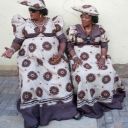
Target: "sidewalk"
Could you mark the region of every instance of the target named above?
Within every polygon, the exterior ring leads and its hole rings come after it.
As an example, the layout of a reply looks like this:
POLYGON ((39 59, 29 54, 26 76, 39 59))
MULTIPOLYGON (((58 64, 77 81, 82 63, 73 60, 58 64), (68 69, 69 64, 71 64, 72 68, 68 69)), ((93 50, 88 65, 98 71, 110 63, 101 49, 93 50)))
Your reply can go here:
MULTIPOLYGON (((95 119, 84 117, 82 117, 82 119, 77 121, 72 119, 73 120, 57 121, 52 121, 48 126, 38 127, 41 128, 73 128, 71 127, 76 128, 128 128, 128 78, 122 78, 123 83, 127 86, 126 87, 127 94, 123 104, 123 110, 113 110, 109 112, 106 112, 103 117, 97 120, 95 119)), ((16 107, 16 100, 18 97, 20 92, 17 85, 18 81, 17 77, 13 76, 15 77, 0 77, 0 128, 23 128, 23 120, 20 114, 17 112, 16 107)))
POLYGON ((122 81, 125 86, 126 90, 126 98, 124 100, 123 105, 123 109, 121 110, 113 110, 109 112, 106 112, 103 117, 97 120, 98 128, 128 128, 128 78, 122 78, 122 81))
MULTIPOLYGON (((0 77, 0 128, 24 128, 23 125, 23 120, 20 114, 17 112, 16 107, 16 99, 18 98, 19 92, 18 87, 17 85, 18 81, 17 77, 0 77)), ((86 128, 87 125, 87 128, 97 128, 97 123, 96 119, 86 118, 88 117, 83 117, 82 119, 77 121, 73 119, 69 120, 61 121, 51 121, 49 125, 48 126, 38 127, 41 128, 73 128, 86 128)))

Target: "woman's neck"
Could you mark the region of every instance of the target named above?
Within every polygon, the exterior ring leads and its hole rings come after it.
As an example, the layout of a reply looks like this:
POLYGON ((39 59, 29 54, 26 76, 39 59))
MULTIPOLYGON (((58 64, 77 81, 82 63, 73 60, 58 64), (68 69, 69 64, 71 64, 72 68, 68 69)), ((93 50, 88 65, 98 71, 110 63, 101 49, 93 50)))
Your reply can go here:
POLYGON ((85 32, 88 36, 90 34, 92 30, 93 24, 91 24, 84 26, 83 24, 83 27, 85 32))
POLYGON ((32 21, 38 24, 40 24, 44 22, 45 18, 46 17, 41 17, 32 21))

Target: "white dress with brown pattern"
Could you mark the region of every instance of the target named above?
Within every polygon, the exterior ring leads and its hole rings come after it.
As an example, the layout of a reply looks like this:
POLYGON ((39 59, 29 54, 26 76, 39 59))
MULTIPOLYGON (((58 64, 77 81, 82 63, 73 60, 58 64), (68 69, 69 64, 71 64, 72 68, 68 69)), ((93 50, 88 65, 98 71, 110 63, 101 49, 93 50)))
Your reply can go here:
MULTIPOLYGON (((21 104, 20 106, 22 109, 40 104, 40 106, 44 105, 54 105, 60 102, 65 103, 72 101, 72 97, 73 87, 70 81, 70 77, 68 63, 62 58, 60 62, 57 64, 53 65, 51 61, 51 57, 59 52, 58 51, 59 42, 57 38, 63 34, 63 29, 62 31, 63 23, 60 17, 56 17, 52 20, 46 17, 46 19, 43 26, 43 32, 39 34, 39 30, 37 26, 30 20, 26 20, 21 24, 20 25, 13 22, 17 30, 14 33, 16 38, 20 39, 24 39, 23 43, 20 50, 18 54, 17 61, 19 72, 21 88, 21 104), (51 35, 53 34, 56 29, 56 35, 51 35)), ((17 19, 18 20, 21 18, 17 19)))
MULTIPOLYGON (((118 76, 112 65, 112 63, 110 58, 108 55, 106 58, 105 66, 101 69, 98 68, 97 62, 101 55, 101 47, 106 47, 109 41, 106 35, 105 31, 102 27, 98 25, 94 25, 90 36, 87 36, 82 29, 81 24, 76 24, 78 25, 71 26, 68 30, 68 40, 69 44, 68 47, 70 53, 70 50, 75 50, 76 55, 81 59, 82 63, 74 72, 73 68, 71 73, 73 80, 73 84, 75 88, 75 91, 77 95, 77 107, 86 115, 90 117, 99 117, 103 114, 96 115, 94 114, 98 113, 98 109, 102 106, 98 103, 112 103, 113 101, 113 96, 117 94, 117 89, 122 89, 123 91, 124 87, 121 83, 121 81, 118 76)), ((73 63, 74 64, 73 60, 71 58, 70 62, 71 68, 73 63)), ((116 106, 120 105, 120 103, 116 106)))

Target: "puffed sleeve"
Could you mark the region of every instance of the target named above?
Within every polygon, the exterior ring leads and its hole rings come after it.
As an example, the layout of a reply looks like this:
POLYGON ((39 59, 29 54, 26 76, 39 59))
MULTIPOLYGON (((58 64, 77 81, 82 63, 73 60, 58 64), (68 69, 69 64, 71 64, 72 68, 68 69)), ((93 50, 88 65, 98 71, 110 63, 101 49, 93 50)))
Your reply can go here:
POLYGON ((64 22, 62 17, 61 16, 57 16, 52 19, 52 20, 54 23, 55 28, 54 31, 56 35, 59 40, 59 42, 66 42, 66 37, 63 31, 64 22))
POLYGON ((25 22, 26 20, 24 18, 19 15, 14 15, 16 16, 13 16, 11 21, 13 29, 13 33, 15 37, 13 41, 14 42, 20 44, 18 45, 22 45, 23 41, 24 41, 25 37, 23 33, 24 25, 25 27, 25 22))
POLYGON ((99 26, 100 32, 101 33, 100 36, 101 48, 108 48, 108 44, 109 40, 105 30, 104 30, 102 26, 99 26))
POLYGON ((76 42, 76 36, 77 32, 76 27, 75 25, 71 26, 67 29, 67 37, 68 43, 67 48, 68 46, 68 51, 70 51, 74 49, 74 45, 76 42))

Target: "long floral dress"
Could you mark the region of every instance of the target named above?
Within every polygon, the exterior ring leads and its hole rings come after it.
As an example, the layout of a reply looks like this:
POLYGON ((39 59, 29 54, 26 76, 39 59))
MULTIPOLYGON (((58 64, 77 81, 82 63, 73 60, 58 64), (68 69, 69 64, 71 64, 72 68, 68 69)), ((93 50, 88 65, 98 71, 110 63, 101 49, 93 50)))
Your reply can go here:
POLYGON ((59 62, 55 64, 52 63, 52 56, 58 53, 59 41, 61 40, 66 41, 62 28, 63 26, 63 19, 59 16, 52 19, 46 18, 42 27, 42 34, 36 25, 29 19, 24 19, 18 15, 19 16, 14 16, 12 20, 12 24, 14 28, 15 42, 22 44, 20 49, 18 53, 17 62, 19 70, 19 75, 21 87, 20 107, 20 111, 22 114, 26 124, 25 125, 26 127, 36 125, 34 124, 46 125, 52 120, 56 120, 69 119, 73 117, 77 113, 76 108, 72 102, 73 98, 73 86, 71 83, 70 78, 69 67, 65 55, 59 62))
MULTIPOLYGON (((67 32, 68 34, 68 51, 75 50, 76 55, 81 59, 82 63, 75 71, 72 67, 71 71, 73 82, 73 84, 75 88, 75 92, 77 96, 77 107, 80 112, 86 116, 91 117, 98 118, 102 116, 104 111, 106 111, 115 108, 120 109, 122 108, 121 103, 123 99, 124 95, 125 97, 124 87, 121 83, 121 81, 118 76, 112 65, 111 60, 109 55, 106 56, 106 59, 105 66, 101 69, 98 68, 97 62, 100 58, 101 54, 101 48, 107 48, 109 40, 108 39, 105 31, 100 25, 94 24, 90 35, 87 35, 84 31, 82 27, 82 25, 78 24, 70 27, 67 32)), ((74 63, 72 59, 70 59, 70 62, 71 68, 74 63)))

